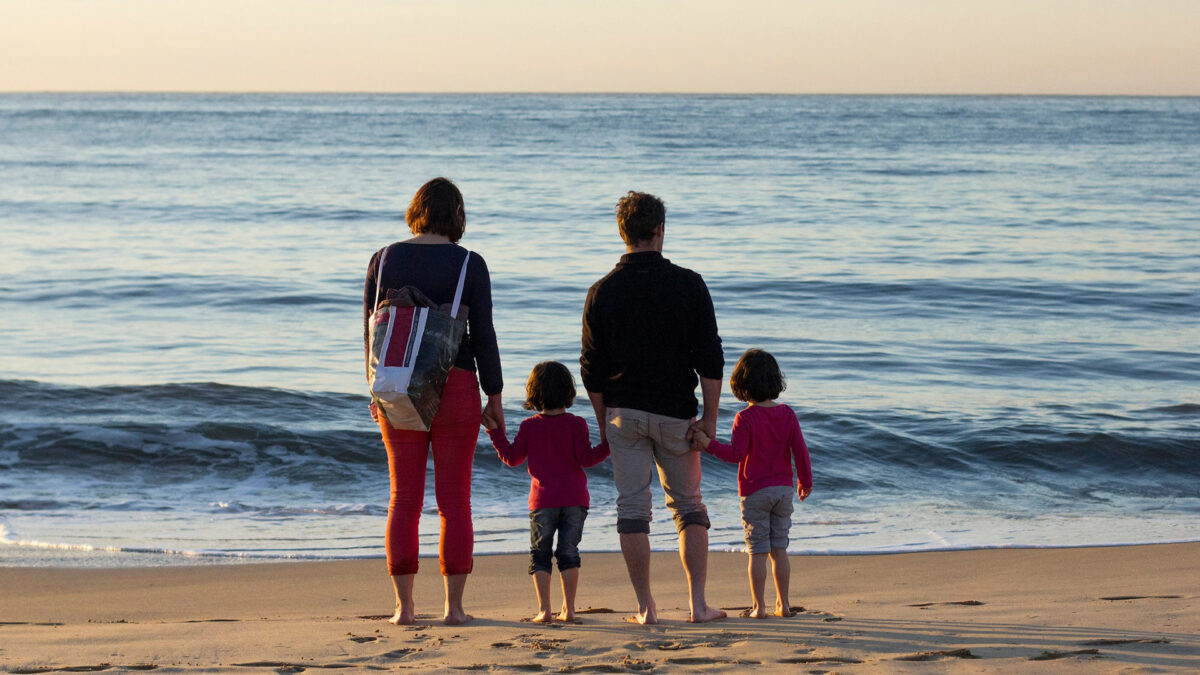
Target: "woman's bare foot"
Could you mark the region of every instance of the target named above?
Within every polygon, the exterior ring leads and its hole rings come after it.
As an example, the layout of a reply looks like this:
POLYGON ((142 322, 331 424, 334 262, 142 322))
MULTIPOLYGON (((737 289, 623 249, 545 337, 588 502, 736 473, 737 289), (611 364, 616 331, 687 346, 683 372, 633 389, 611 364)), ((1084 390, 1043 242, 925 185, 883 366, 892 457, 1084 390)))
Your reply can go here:
POLYGON ((461 625, 470 622, 474 617, 468 614, 461 608, 456 608, 458 609, 447 610, 442 622, 446 625, 461 625))
POLYGON ((395 625, 409 625, 414 623, 415 617, 414 611, 411 608, 406 611, 398 607, 394 614, 388 622, 395 625))
POLYGON ((775 609, 774 615, 778 617, 790 617, 796 615, 791 609, 788 603, 777 602, 775 609))
POLYGON ((688 619, 689 623, 703 623, 723 619, 727 616, 726 612, 705 605, 701 610, 692 612, 688 619))
POLYGON ((550 623, 553 619, 550 610, 546 609, 541 611, 533 617, 530 621, 537 623, 550 623))

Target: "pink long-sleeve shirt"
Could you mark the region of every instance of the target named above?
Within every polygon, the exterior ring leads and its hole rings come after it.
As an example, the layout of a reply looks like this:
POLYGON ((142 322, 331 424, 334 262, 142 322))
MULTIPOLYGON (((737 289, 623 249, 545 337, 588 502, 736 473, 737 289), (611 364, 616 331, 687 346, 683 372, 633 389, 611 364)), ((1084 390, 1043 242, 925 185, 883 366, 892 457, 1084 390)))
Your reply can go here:
POLYGON ((725 461, 738 464, 738 496, 748 496, 765 487, 793 485, 793 461, 796 475, 801 486, 811 489, 812 479, 810 458, 797 417, 790 407, 781 404, 773 406, 750 405, 735 416, 730 445, 712 439, 706 449, 709 453, 725 461))
POLYGON ((569 413, 550 416, 539 414, 525 420, 520 425, 515 440, 511 444, 499 428, 487 432, 499 456, 505 464, 516 467, 528 459, 528 471, 531 477, 529 510, 571 506, 590 506, 585 468, 598 464, 610 455, 608 443, 591 446, 586 420, 569 413))

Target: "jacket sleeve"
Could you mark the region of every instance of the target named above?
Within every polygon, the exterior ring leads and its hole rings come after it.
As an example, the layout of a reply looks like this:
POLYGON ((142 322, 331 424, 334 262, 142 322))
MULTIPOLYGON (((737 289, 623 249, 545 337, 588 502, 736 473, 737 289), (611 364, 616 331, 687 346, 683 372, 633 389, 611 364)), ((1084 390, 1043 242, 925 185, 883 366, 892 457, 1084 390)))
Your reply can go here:
POLYGON ((798 481, 800 485, 806 488, 812 488, 812 476, 810 456, 798 420, 795 420, 791 435, 791 448, 798 481))
POLYGON ((595 393, 603 393, 610 375, 610 366, 605 349, 603 327, 601 323, 597 297, 597 286, 592 286, 588 292, 583 311, 580 368, 581 378, 587 391, 595 393))
POLYGON ((714 456, 724 461, 732 463, 740 463, 747 455, 750 443, 750 436, 748 425, 742 425, 740 413, 734 421, 730 444, 721 443, 715 439, 711 439, 709 444, 705 450, 714 456))
POLYGON ((703 279, 697 274, 696 279, 698 297, 692 317, 691 335, 692 341, 690 354, 692 367, 699 376, 710 379, 722 379, 724 362, 722 343, 718 331, 713 302, 703 279))
POLYGON ((524 462, 528 453, 526 437, 519 428, 514 442, 510 443, 500 427, 487 432, 492 441, 498 455, 505 464, 512 467, 518 466, 524 462))
POLYGON ((603 442, 595 446, 591 445, 589 432, 586 421, 579 417, 579 423, 574 434, 575 457, 580 466, 586 468, 597 465, 609 456, 610 450, 607 442, 603 442))
POLYGON ((466 301, 470 309, 468 315, 468 329, 479 374, 480 385, 485 394, 494 395, 502 392, 503 382, 501 365, 496 334, 493 322, 493 311, 490 275, 487 265, 482 257, 472 251, 471 269, 472 285, 470 297, 466 301))

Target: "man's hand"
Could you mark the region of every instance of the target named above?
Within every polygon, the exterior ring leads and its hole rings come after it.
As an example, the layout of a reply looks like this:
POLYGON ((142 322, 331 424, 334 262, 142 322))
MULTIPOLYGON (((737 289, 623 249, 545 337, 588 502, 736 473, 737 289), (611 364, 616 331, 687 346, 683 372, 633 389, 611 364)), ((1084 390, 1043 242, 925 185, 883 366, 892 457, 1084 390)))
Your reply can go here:
POLYGON ((803 502, 812 492, 812 486, 807 486, 799 485, 797 491, 799 500, 803 502))
POLYGON ((481 422, 483 426, 487 431, 491 431, 499 426, 495 419, 491 415, 485 407, 481 415, 481 422))
POLYGON ((601 443, 607 442, 607 407, 604 402, 602 393, 588 391, 588 396, 593 408, 597 423, 601 443))
POLYGON ((503 408, 500 394, 488 395, 488 400, 482 412, 484 419, 490 419, 492 426, 487 428, 485 421, 485 426, 489 431, 495 428, 499 428, 502 432, 506 431, 503 408))

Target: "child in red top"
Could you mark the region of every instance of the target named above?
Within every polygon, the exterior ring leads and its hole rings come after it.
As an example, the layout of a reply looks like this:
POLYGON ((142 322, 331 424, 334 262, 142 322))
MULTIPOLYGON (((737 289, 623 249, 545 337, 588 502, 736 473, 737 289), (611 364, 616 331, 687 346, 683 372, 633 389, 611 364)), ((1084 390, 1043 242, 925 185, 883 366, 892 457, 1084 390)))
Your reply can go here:
POLYGON ((551 621, 550 598, 551 552, 557 530, 558 542, 553 554, 557 561, 563 592, 563 607, 557 618, 563 621, 573 621, 580 558, 578 548, 589 505, 585 468, 596 465, 610 455, 607 442, 594 447, 590 443, 588 427, 584 419, 566 412, 576 397, 575 381, 566 366, 557 362, 543 362, 535 366, 527 382, 525 408, 541 411, 521 423, 514 442, 510 443, 493 418, 485 415, 483 422, 499 456, 508 466, 518 466, 527 459, 531 483, 529 500, 531 531, 530 568, 539 604, 539 612, 531 621, 546 622, 551 621))
POLYGON ((724 444, 710 438, 697 427, 693 429, 697 445, 722 460, 738 464, 738 487, 749 562, 749 572, 753 605, 748 615, 754 618, 767 618, 764 597, 766 561, 770 556, 777 595, 775 616, 792 616, 789 600, 790 566, 787 553, 793 486, 802 502, 812 491, 812 478, 809 454, 796 415, 788 406, 779 404, 775 400, 787 386, 775 358, 764 350, 750 349, 743 355, 733 370, 730 381, 732 391, 736 398, 749 403, 748 407, 738 413, 733 424, 731 444, 724 444), (798 482, 793 482, 793 462, 798 482))

